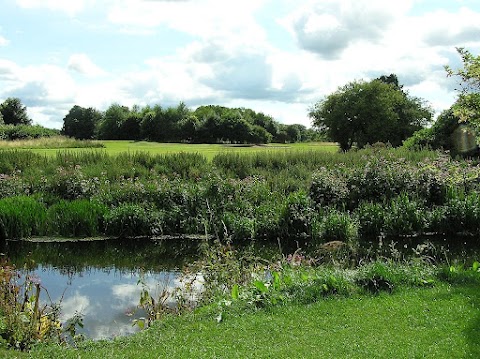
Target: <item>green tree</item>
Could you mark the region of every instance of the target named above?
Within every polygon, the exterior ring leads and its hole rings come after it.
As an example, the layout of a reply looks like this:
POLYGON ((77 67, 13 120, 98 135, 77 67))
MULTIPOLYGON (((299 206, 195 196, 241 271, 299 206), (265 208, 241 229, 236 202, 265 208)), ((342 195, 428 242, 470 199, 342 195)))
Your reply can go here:
POLYGON ((361 149, 367 144, 372 144, 376 142, 388 142, 394 146, 400 146, 402 142, 431 121, 432 111, 421 99, 414 97, 403 91, 401 86, 395 83, 396 75, 383 78, 376 79, 369 82, 361 81, 350 82, 314 105, 310 110, 309 115, 313 121, 313 125, 323 132, 332 140, 339 143, 343 151, 348 151, 354 144, 361 149))
POLYGON ((448 76, 455 76, 460 78, 460 82, 459 95, 457 100, 453 107, 455 115, 463 122, 473 127, 478 133, 480 128, 480 56, 475 56, 467 50, 463 48, 456 48, 463 62, 463 67, 459 69, 453 70, 450 66, 445 66, 448 76))
POLYGON ((32 120, 28 116, 27 112, 27 108, 24 106, 19 98, 7 98, 4 102, 0 104, 0 112, 3 118, 3 122, 6 124, 21 125, 32 125, 32 120))
POLYGON ((112 104, 106 111, 103 118, 100 122, 98 128, 98 139, 112 140, 125 139, 121 131, 123 123, 124 123, 130 114, 129 108, 118 104, 112 104))
POLYGON ((63 126, 61 132, 63 135, 80 139, 93 139, 95 136, 95 130, 97 125, 102 118, 102 114, 97 110, 93 108, 84 108, 75 104, 70 110, 68 114, 64 117, 63 122, 63 126))

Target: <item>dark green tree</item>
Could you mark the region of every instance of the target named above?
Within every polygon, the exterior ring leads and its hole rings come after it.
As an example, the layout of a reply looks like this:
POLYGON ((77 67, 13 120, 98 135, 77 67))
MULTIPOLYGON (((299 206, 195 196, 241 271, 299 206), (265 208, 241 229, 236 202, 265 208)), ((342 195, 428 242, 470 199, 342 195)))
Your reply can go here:
POLYGON ((97 110, 93 108, 84 108, 75 104, 70 110, 68 114, 64 117, 63 122, 63 126, 61 132, 63 135, 79 139, 93 139, 95 136, 95 130, 97 125, 102 118, 102 114, 97 110))
POLYGON ((3 118, 3 122, 6 124, 21 125, 32 125, 32 120, 28 117, 27 110, 26 106, 24 106, 19 98, 7 98, 4 102, 0 104, 0 112, 3 118))
POLYGON ((125 139, 126 136, 121 133, 122 126, 130 114, 129 108, 118 104, 112 104, 106 111, 102 119, 99 124, 98 129, 98 139, 112 140, 125 139))
POLYGON ((409 96, 400 86, 394 83, 388 83, 378 78, 369 82, 361 81, 355 81, 341 87, 337 91, 318 102, 311 109, 309 114, 313 121, 313 125, 323 132, 332 140, 339 143, 343 151, 348 151, 354 144, 361 149, 367 144, 372 144, 376 142, 388 142, 393 146, 400 146, 402 142, 431 121, 432 111, 421 99, 409 96))

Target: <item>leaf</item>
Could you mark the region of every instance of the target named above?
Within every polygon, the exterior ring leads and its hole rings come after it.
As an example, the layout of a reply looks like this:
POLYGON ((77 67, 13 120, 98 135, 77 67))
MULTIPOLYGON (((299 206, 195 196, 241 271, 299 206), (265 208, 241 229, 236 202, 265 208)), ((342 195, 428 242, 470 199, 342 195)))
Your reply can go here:
POLYGON ((273 287, 275 290, 279 290, 280 288, 280 277, 279 273, 275 271, 275 272, 272 273, 273 277, 273 287))
POLYGON ((238 284, 235 284, 232 288, 231 295, 232 299, 237 300, 239 297, 239 288, 238 284))
POLYGON ((257 280, 252 284, 262 293, 266 293, 268 292, 268 288, 265 284, 264 282, 257 280))
POLYGON ((218 323, 222 322, 223 318, 223 314, 221 313, 219 313, 219 314, 215 319, 217 322, 218 323))
POLYGON ((477 261, 475 261, 472 266, 472 270, 476 272, 478 272, 480 268, 480 263, 477 261))

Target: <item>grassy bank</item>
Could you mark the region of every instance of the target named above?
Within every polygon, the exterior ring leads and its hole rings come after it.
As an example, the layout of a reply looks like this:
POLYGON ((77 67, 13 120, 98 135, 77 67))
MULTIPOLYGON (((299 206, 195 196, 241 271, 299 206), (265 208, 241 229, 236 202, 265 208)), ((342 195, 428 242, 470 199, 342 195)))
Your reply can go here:
POLYGON ((480 354, 480 305, 478 286, 456 285, 450 286, 445 284, 431 289, 404 289, 392 295, 388 294, 361 296, 349 298, 329 298, 307 306, 297 305, 287 305, 226 318, 220 323, 207 314, 190 315, 168 319, 157 323, 150 329, 132 337, 119 338, 111 342, 83 343, 78 349, 66 349, 53 346, 35 349, 29 354, 4 352, 4 358, 38 358, 159 358, 163 357, 182 358, 211 358, 215 357, 266 358, 408 358, 416 357, 443 358, 478 358, 480 354))

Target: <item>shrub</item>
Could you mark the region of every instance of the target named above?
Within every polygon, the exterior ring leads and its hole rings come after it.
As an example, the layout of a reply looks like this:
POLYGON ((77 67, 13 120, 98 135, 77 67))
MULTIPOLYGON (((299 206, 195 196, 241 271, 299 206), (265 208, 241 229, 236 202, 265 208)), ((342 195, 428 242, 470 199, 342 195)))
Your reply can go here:
POLYGON ((23 277, 14 267, 2 259, 0 265, 0 346, 22 350, 28 350, 31 346, 40 341, 57 341, 61 338, 62 330, 59 320, 58 321, 59 313, 58 306, 49 306, 40 304, 40 298, 41 286, 39 280, 33 276, 27 275, 23 277), (24 279, 23 283, 19 282, 24 279))
POLYGON ((480 233, 480 228, 478 224, 480 221, 480 195, 474 192, 467 195, 466 196, 460 193, 455 194, 451 194, 451 196, 445 205, 444 216, 444 222, 439 225, 443 232, 451 234, 459 233, 468 234, 476 234, 480 233))
POLYGON ((281 212, 280 221, 281 232, 282 236, 286 241, 287 246, 293 245, 298 240, 304 241, 312 237, 312 226, 313 210, 310 198, 302 191, 292 193, 288 196, 284 204, 281 212))
POLYGON ((325 241, 333 241, 352 242, 358 238, 358 222, 347 213, 340 212, 336 210, 330 210, 323 216, 320 229, 321 230, 320 237, 325 241))
POLYGON ((305 304, 313 303, 326 296, 331 295, 346 295, 351 294, 354 290, 353 283, 345 271, 323 267, 312 270, 298 268, 294 270, 283 270, 281 278, 283 279, 284 289, 290 301, 305 304))
POLYGON ((236 242, 241 241, 245 241, 249 240, 254 239, 255 235, 255 223, 254 219, 243 216, 230 212, 226 212, 223 217, 223 221, 225 225, 225 229, 232 240, 236 242))
POLYGON ((125 237, 146 236, 160 234, 162 231, 162 213, 136 204, 124 203, 106 213, 104 217, 106 230, 106 234, 121 237, 125 237))
POLYGON ((359 223, 359 233, 361 236, 372 237, 377 237, 382 235, 385 229, 386 210, 383 205, 378 203, 368 202, 362 202, 358 208, 355 213, 358 219, 359 223))
POLYGON ((392 236, 407 235, 411 235, 424 230, 426 227, 426 222, 422 207, 417 202, 412 200, 405 194, 404 194, 391 200, 390 204, 386 207, 385 228, 386 234, 392 236))
POLYGON ((310 196, 318 207, 342 204, 346 202, 349 196, 349 190, 346 172, 339 170, 328 170, 324 167, 314 173, 312 177, 312 182, 310 188, 310 196))

